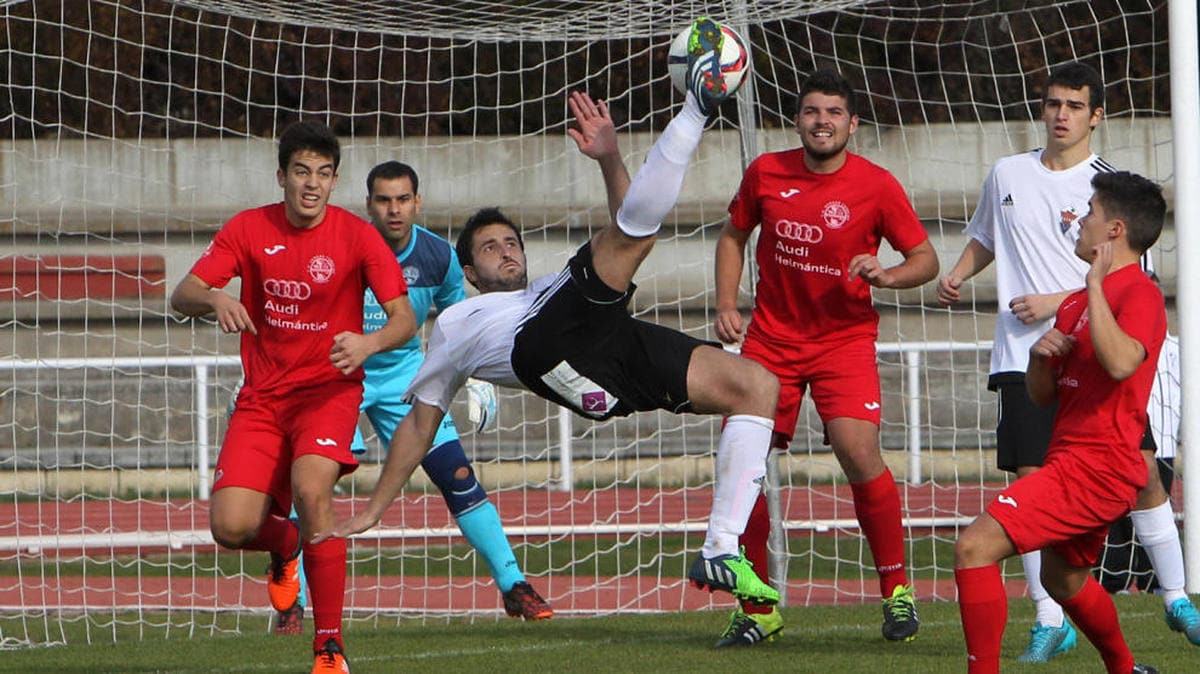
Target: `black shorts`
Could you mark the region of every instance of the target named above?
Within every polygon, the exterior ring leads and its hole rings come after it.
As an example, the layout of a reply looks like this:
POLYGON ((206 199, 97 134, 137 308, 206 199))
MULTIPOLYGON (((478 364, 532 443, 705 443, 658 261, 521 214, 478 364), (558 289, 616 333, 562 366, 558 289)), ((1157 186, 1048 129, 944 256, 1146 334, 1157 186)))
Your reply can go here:
POLYGON ((989 384, 991 388, 999 392, 999 407, 997 431, 997 467, 1002 470, 1015 473, 1018 467, 1039 467, 1043 464, 1051 436, 1057 405, 1042 407, 1035 404, 1030 398, 1026 389, 1023 376, 1017 376, 989 384))
POLYGON ((527 388, 541 397, 567 407, 587 418, 598 419, 627 415, 635 411, 662 409, 678 413, 692 410, 687 391, 687 372, 693 350, 707 343, 669 328, 632 318, 627 307, 636 287, 632 285, 626 292, 618 292, 601 281, 594 270, 589 243, 580 248, 555 283, 538 298, 522 322, 515 337, 512 358, 513 371, 527 388))
MULTIPOLYGON (((1017 373, 1006 373, 992 376, 988 388, 999 392, 999 417, 997 429, 997 467, 1001 470, 1015 473, 1018 467, 1042 466, 1051 437, 1057 405, 1042 407, 1036 405, 1029 397, 1023 377, 1017 373)), ((1139 447, 1143 450, 1157 450, 1151 427, 1148 423, 1139 447)))

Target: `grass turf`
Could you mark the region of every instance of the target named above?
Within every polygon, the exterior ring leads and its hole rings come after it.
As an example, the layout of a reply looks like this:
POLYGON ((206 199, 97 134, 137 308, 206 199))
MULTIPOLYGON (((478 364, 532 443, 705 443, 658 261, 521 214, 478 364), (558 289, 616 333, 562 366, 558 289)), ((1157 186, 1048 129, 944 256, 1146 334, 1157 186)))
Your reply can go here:
MULTIPOLYGON (((666 614, 620 615, 596 618, 563 618, 537 623, 491 618, 464 620, 379 618, 376 622, 351 622, 345 639, 354 674, 377 672, 513 671, 606 672, 782 671, 833 674, 870 671, 928 673, 964 671, 965 655, 956 603, 920 603, 922 628, 912 643, 889 643, 879 636, 881 614, 877 604, 782 608, 787 625, 778 641, 749 648, 713 650, 712 645, 726 624, 727 613, 707 611, 666 614)), ((164 616, 111 614, 68 622, 55 619, 0 620, 0 636, 12 638, 16 629, 49 627, 69 645, 14 650, 0 654, 0 672, 306 672, 311 665, 310 636, 276 637, 268 634, 264 615, 174 615, 168 630, 164 616)), ((1125 634, 1138 661, 1155 665, 1163 672, 1196 671, 1200 650, 1164 625, 1161 600, 1152 595, 1115 596, 1125 634)), ((1005 670, 1047 674, 1104 670, 1098 654, 1081 636, 1080 648, 1045 665, 1019 665, 1013 660, 1025 647, 1033 609, 1027 600, 1013 600, 1003 653, 1005 670)))

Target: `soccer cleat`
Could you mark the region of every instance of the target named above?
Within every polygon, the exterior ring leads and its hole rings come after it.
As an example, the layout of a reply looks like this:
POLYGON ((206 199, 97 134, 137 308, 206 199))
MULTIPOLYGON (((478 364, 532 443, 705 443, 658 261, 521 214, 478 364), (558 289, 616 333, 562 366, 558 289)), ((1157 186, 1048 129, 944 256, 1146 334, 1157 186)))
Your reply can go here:
POLYGON ((1153 666, 1135 663, 1131 672, 1131 674, 1159 674, 1158 670, 1153 666))
POLYGON ((1188 597, 1183 597, 1173 602, 1165 614, 1165 619, 1169 627, 1174 631, 1181 632, 1185 634, 1190 642, 1195 645, 1200 645, 1200 613, 1188 597))
POLYGON ((732 646, 752 646, 764 641, 769 642, 774 640, 783 627, 783 620, 778 610, 774 608, 768 614, 749 614, 744 612, 739 608, 733 612, 730 623, 715 646, 717 648, 732 646))
POLYGON ((1057 628, 1037 623, 1030 629, 1031 641, 1025 652, 1016 659, 1019 663, 1048 663, 1051 658, 1069 651, 1075 648, 1077 644, 1077 633, 1068 621, 1064 621, 1063 625, 1057 628))
POLYGON ((707 115, 713 115, 730 94, 722 72, 720 60, 725 37, 718 23, 706 17, 701 17, 694 22, 688 41, 688 65, 686 79, 689 91, 693 94, 703 113, 707 115))
POLYGON ((326 640, 323 647, 319 650, 314 652, 314 664, 310 674, 349 674, 350 668, 342 650, 337 641, 331 638, 326 640))
POLYGON ((882 627, 882 633, 885 638, 891 641, 910 641, 914 639, 919 626, 919 621, 912 589, 904 585, 896 585, 891 596, 882 600, 884 620, 882 627))
POLYGON ((300 561, 298 555, 288 561, 275 553, 270 553, 271 561, 267 571, 267 584, 270 601, 275 610, 282 612, 288 610, 296 603, 300 591, 299 568, 300 561))
POLYGON ((277 612, 274 634, 279 635, 299 635, 303 633, 304 606, 297 601, 292 607, 284 611, 277 612))
POLYGON ((779 592, 762 581, 753 570, 753 564, 741 555, 726 554, 711 558, 698 556, 693 563, 688 575, 692 585, 700 589, 706 589, 710 592, 719 590, 731 593, 739 599, 762 605, 773 605, 778 603, 780 599, 779 592))
POLYGON ((554 615, 553 609, 536 591, 528 582, 521 581, 514 584, 512 588, 503 594, 503 599, 505 611, 510 617, 520 617, 527 621, 551 619, 554 615))

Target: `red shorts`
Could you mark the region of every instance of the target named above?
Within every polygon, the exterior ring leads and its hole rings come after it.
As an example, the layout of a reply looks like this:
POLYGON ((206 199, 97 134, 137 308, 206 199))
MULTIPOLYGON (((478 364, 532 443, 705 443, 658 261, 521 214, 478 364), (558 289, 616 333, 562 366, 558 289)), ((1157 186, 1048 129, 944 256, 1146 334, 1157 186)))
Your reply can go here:
POLYGON ((878 426, 881 421, 881 394, 874 336, 862 336, 843 341, 780 344, 770 343, 760 338, 746 338, 741 354, 761 364, 779 379, 781 387, 775 418, 775 431, 790 441, 794 434, 801 402, 806 388, 810 388, 814 405, 823 422, 842 417, 866 420, 878 426))
POLYGON ((1090 469, 1085 461, 1069 451, 1054 451, 1041 469, 1012 483, 986 508, 987 513, 999 522, 1020 554, 1049 547, 1073 567, 1091 567, 1102 551, 1110 526, 1131 510, 1136 503, 1139 488, 1132 483, 1103 478, 1090 469))
POLYGON ((341 465, 341 476, 352 472, 359 466, 350 449, 356 427, 362 395, 362 383, 355 381, 335 382, 282 394, 259 394, 242 388, 225 436, 217 463, 213 487, 214 491, 227 487, 243 487, 272 496, 276 513, 286 517, 292 504, 290 467, 297 457, 312 454, 328 457, 341 465))

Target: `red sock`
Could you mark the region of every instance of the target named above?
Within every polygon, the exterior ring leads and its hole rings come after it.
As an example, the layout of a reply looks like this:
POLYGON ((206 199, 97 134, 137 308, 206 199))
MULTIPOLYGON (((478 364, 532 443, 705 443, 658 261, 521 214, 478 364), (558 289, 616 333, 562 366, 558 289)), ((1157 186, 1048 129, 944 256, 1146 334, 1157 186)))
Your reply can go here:
POLYGON ((1131 671, 1135 663, 1121 631, 1115 607, 1111 599, 1098 582, 1089 574, 1082 590, 1069 600, 1060 602, 1063 608, 1079 629, 1099 651, 1105 663, 1108 672, 1125 674, 1131 671))
MULTIPOLYGON (((744 554, 747 560, 751 562, 754 570, 764 582, 768 580, 769 561, 767 548, 770 529, 770 520, 765 495, 760 493, 756 501, 745 530, 739 539, 739 544, 745 548, 744 554)), ((744 613, 766 614, 773 610, 772 606, 761 605, 746 601, 742 601, 741 606, 744 613)))
POLYGON ((303 560, 314 621, 314 651, 318 650, 332 637, 344 651, 341 633, 347 568, 346 555, 347 547, 345 538, 330 538, 316 545, 305 543, 303 551, 303 560))
POLYGON ((904 543, 899 494, 890 470, 885 468, 883 474, 870 481, 862 483, 851 483, 856 516, 870 547, 880 579, 880 590, 882 598, 889 598, 897 585, 906 585, 908 581, 906 573, 904 543))
POLYGON ((295 524, 288 519, 274 515, 268 515, 261 526, 257 536, 246 548, 276 553, 286 559, 292 559, 298 552, 299 540, 299 532, 295 524))
POLYGON ((999 566, 998 564, 981 567, 955 569, 955 575, 962 626, 968 654, 968 674, 995 674, 999 672, 1001 644, 1007 620, 1008 601, 999 566))

